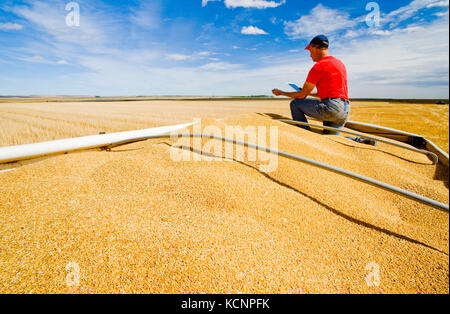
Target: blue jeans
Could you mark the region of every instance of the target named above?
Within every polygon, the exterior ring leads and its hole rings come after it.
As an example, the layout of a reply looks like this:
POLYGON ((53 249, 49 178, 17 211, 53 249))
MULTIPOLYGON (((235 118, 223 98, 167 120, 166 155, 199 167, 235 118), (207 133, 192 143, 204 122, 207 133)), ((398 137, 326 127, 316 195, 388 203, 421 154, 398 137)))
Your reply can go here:
MULTIPOLYGON (((334 98, 322 100, 308 99, 295 99, 290 104, 293 120, 307 123, 306 115, 319 120, 322 121, 324 126, 328 126, 340 129, 344 126, 348 118, 350 111, 350 104, 340 99, 334 98)), ((332 131, 324 130, 324 134, 335 134, 337 135, 341 134, 332 131)), ((311 130, 309 126, 299 126, 303 129, 311 130)))

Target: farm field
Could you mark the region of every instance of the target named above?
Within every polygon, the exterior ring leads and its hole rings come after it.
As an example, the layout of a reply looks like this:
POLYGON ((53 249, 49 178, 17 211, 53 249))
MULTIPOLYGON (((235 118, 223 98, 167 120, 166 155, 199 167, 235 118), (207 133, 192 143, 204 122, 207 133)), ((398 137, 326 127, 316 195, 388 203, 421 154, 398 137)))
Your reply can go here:
MULTIPOLYGON (((115 132, 139 129, 188 122, 195 118, 223 118, 246 113, 267 113, 278 114, 290 118, 289 100, 185 100, 181 99, 167 100, 112 102, 44 102, 41 98, 39 102, 31 103, 22 102, 0 103, 0 146, 16 145, 58 139, 97 134, 102 131, 107 132, 115 132)), ((367 102, 352 102, 350 120, 365 122, 384 126, 422 135, 434 142, 448 153, 449 149, 449 105, 367 102)))

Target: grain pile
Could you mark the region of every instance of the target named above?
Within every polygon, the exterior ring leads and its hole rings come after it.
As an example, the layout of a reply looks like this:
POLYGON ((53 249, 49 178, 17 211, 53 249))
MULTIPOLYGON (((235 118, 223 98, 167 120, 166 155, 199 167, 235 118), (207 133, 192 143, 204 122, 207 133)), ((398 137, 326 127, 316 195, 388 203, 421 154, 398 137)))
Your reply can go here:
MULTIPOLYGON (((110 151, 92 151, 40 159, 8 172, 0 172, 0 292, 37 293, 275 293, 449 293, 449 219, 446 213, 348 178, 280 157, 277 170, 270 173, 259 172, 259 161, 171 161, 169 149, 178 140, 168 138, 136 143, 115 148, 110 151)), ((223 131, 227 125, 279 127, 279 149, 346 169, 389 183, 448 204, 448 169, 432 166, 426 156, 380 143, 375 147, 363 145, 338 136, 326 136, 279 122, 261 114, 244 114, 220 120, 203 119, 201 124, 223 131)), ((179 149, 191 152, 189 146, 179 149)))

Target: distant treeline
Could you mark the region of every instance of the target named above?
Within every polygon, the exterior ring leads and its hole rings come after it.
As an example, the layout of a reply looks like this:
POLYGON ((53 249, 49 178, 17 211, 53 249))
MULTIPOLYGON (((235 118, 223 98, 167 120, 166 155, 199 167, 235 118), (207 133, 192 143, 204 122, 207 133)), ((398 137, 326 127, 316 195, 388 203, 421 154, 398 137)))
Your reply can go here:
POLYGON ((444 104, 449 104, 449 99, 397 99, 387 98, 383 99, 373 98, 353 98, 350 100, 355 101, 361 101, 378 102, 382 102, 403 103, 407 103, 428 104, 435 104, 439 103, 444 104))
MULTIPOLYGON (((403 99, 381 98, 351 98, 350 101, 356 101, 379 102, 402 103, 425 104, 449 104, 449 99, 403 99)), ((265 100, 284 99, 282 98, 277 98, 273 96, 261 95, 255 96, 242 96, 220 97, 191 97, 182 100, 265 100)), ((288 98, 285 99, 288 100, 288 98)))
MULTIPOLYGON (((173 100, 187 101, 214 100, 265 100, 284 99, 282 98, 275 98, 274 96, 264 95, 240 96, 131 96, 127 97, 117 96, 112 97, 92 96, 0 96, 2 102, 15 99, 26 100, 41 102, 65 102, 69 101, 74 102, 80 101, 81 102, 91 101, 96 102, 106 102, 129 101, 173 100)), ((380 102, 401 103, 426 104, 449 104, 449 99, 405 99, 383 98, 352 98, 351 101, 355 101, 380 102)))

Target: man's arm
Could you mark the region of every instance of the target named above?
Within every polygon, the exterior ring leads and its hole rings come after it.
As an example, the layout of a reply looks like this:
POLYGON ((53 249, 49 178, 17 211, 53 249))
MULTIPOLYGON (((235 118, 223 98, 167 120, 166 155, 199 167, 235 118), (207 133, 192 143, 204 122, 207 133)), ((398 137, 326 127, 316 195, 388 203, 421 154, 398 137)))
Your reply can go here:
MULTIPOLYGON (((272 90, 272 93, 277 96, 281 95, 296 99, 303 99, 310 95, 313 90, 315 87, 315 85, 311 83, 307 82, 306 81, 303 87, 300 91, 301 92, 286 92, 276 89, 272 90)), ((316 96, 318 94, 312 94, 312 96, 316 96)))

